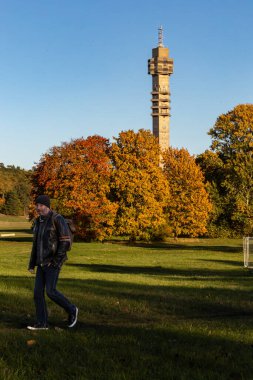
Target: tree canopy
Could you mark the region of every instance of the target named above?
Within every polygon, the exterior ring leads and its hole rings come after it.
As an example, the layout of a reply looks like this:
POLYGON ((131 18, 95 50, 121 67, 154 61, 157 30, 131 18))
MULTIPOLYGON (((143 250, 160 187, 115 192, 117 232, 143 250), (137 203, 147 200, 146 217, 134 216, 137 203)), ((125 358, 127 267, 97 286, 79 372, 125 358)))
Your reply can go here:
POLYGON ((233 110, 219 116, 213 128, 210 129, 209 133, 212 138, 212 143, 211 147, 213 151, 217 153, 224 165, 224 176, 223 185, 227 192, 232 210, 231 218, 237 231, 246 234, 252 232, 253 226, 253 104, 245 104, 236 106, 233 110))
POLYGON ((18 215, 26 215, 28 212, 28 208, 30 200, 30 196, 31 186, 30 180, 31 172, 12 165, 6 167, 2 164, 0 164, 0 212, 5 214, 18 215))
POLYGON ((217 153, 210 150, 206 150, 205 152, 201 154, 196 157, 196 162, 201 168, 205 178, 206 188, 208 192, 210 199, 212 203, 212 207, 207 228, 209 237, 213 237, 222 236, 226 237, 230 235, 233 227, 231 219, 231 214, 233 210, 231 207, 230 197, 225 186, 226 172, 225 166, 223 162, 217 153))
POLYGON ((205 188, 203 175, 200 168, 196 163, 194 157, 190 156, 189 152, 185 148, 179 149, 173 148, 171 147, 163 153, 164 170, 169 186, 171 196, 166 208, 167 223, 171 232, 175 237, 180 236, 197 236, 206 234, 206 227, 209 215, 211 209, 211 205, 208 194, 205 188))
POLYGON ((214 127, 210 129, 209 134, 212 139, 211 149, 220 155, 218 156, 225 162, 234 158, 239 154, 245 154, 253 151, 253 104, 243 104, 237 106, 232 110, 219 116, 216 121, 214 127))
POLYGON ((137 238, 145 239, 149 239, 156 235, 166 223, 165 217, 163 211, 169 196, 169 191, 168 184, 159 165, 160 149, 159 145, 157 141, 150 131, 144 130, 140 130, 136 133, 131 130, 120 133, 118 138, 112 144, 110 152, 110 157, 112 161, 113 167, 111 182, 111 190, 112 198, 118 205, 118 209, 115 224, 115 230, 117 234, 130 236, 133 240, 137 238))
POLYGON ((108 156, 108 142, 104 137, 94 135, 90 137, 73 140, 69 143, 64 143, 60 146, 51 148, 47 154, 43 155, 33 174, 33 193, 34 197, 40 193, 47 193, 53 200, 53 207, 59 212, 74 219, 78 229, 78 235, 87 240, 92 239, 102 240, 112 232, 117 205, 110 201, 108 197, 110 190, 110 162, 108 156))

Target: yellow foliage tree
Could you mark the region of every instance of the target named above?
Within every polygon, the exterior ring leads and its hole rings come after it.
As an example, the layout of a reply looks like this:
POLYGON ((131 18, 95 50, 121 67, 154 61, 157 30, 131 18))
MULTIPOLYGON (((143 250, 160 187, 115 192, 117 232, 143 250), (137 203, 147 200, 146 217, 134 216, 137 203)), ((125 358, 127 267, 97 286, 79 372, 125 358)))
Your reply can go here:
POLYGON ((192 157, 186 149, 170 148, 163 153, 164 168, 163 169, 169 185, 171 197, 169 203, 167 203, 166 212, 168 225, 171 233, 174 237, 182 236, 191 237, 199 236, 205 234, 209 213, 211 209, 211 205, 204 183, 204 177, 199 167, 196 163, 194 157, 192 157))
POLYGON ((156 235, 163 229, 166 222, 163 211, 168 199, 169 193, 168 184, 159 165, 160 148, 157 141, 150 131, 140 130, 136 133, 131 130, 121 132, 115 142, 112 143, 110 156, 112 161, 113 167, 111 186, 113 200, 118 203, 118 208, 115 225, 115 233, 119 235, 127 235, 133 240, 139 238, 148 240, 156 235))

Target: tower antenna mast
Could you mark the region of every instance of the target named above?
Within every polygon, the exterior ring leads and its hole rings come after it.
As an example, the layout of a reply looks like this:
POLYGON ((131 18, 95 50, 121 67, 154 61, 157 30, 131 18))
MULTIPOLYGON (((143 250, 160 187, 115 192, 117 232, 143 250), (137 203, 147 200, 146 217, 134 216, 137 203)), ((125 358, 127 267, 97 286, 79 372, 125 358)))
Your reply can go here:
POLYGON ((164 46, 163 43, 163 28, 161 25, 158 30, 158 45, 159 47, 163 47, 164 46))

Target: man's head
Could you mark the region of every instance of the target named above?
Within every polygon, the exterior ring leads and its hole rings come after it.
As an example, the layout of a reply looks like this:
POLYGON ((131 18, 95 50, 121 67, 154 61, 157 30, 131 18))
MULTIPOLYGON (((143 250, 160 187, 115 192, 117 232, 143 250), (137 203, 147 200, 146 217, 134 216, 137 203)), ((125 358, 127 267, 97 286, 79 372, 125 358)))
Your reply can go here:
POLYGON ((35 202, 36 206, 36 210, 39 215, 46 216, 50 210, 50 200, 48 196, 46 195, 40 195, 36 198, 35 202))

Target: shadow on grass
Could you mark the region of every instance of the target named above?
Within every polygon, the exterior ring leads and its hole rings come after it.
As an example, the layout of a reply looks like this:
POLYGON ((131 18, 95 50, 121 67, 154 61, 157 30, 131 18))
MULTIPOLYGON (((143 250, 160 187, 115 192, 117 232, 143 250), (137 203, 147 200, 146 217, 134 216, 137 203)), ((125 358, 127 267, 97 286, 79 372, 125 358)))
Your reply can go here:
POLYGON ((242 262, 231 260, 221 260, 213 259, 215 260, 211 259, 197 259, 200 261, 214 263, 220 264, 224 264, 230 266, 234 266, 240 268, 244 267, 243 266, 243 260, 242 262))
POLYGON ((242 253, 242 246, 218 245, 213 245, 201 243, 198 245, 185 244, 173 243, 154 242, 150 243, 140 242, 133 243, 125 241, 113 241, 112 244, 124 245, 134 247, 147 248, 155 250, 168 250, 172 249, 186 251, 210 251, 228 253, 242 253))
MULTIPOLYGON (((33 310, 32 289, 32 279, 24 277, 0 276, 0 300, 2 311, 0 315, 0 344, 1 358, 14 373, 18 373, 21 380, 29 378, 52 379, 58 380, 68 378, 72 379, 107 380, 113 379, 140 380, 154 379, 158 380, 183 379, 201 380, 205 379, 234 380, 250 379, 253 369, 251 344, 241 341, 237 341, 228 336, 212 334, 212 319, 219 319, 219 327, 233 329, 233 323, 230 317, 243 318, 247 317, 247 329, 253 329, 251 287, 246 291, 220 288, 202 288, 183 286, 158 286, 135 284, 118 281, 75 279, 60 279, 59 288, 65 295, 74 294, 74 300, 80 308, 80 317, 76 328, 71 331, 64 330, 58 331, 53 329, 46 332, 25 332, 14 335, 16 329, 22 329, 28 323, 28 315, 33 310), (31 290, 31 300, 21 295, 22 289, 31 290), (29 347, 25 344, 28 339, 36 339, 36 345, 29 347), (38 366, 38 360, 43 360, 48 365, 38 366), (18 290, 13 295, 13 287, 18 290), (199 319, 194 326, 195 319, 199 319)), ((53 321, 60 319, 58 309, 55 305, 56 316, 53 321)), ((63 327, 63 321, 58 324, 63 327)))
MULTIPOLYGON (((102 300, 108 297, 114 297, 117 302, 112 308, 114 317, 117 310, 117 316, 121 315, 123 321, 126 317, 127 324, 132 318, 132 322, 141 323, 164 322, 172 319, 172 321, 184 318, 201 318, 208 320, 211 318, 225 318, 230 316, 237 317, 253 316, 253 307, 252 303, 253 297, 251 291, 251 284, 248 280, 248 289, 237 291, 226 289, 219 287, 215 288, 209 287, 203 288, 184 286, 165 286, 141 285, 122 282, 118 282, 94 280, 85 280, 82 285, 83 290, 89 294, 91 291, 95 296, 100 296, 102 300), (134 302, 133 306, 134 314, 131 310, 131 302, 134 302), (130 302, 129 310, 126 306, 130 302)), ((75 283, 70 282, 68 286, 75 287, 75 283)), ((109 310, 105 310, 105 316, 109 310)), ((225 319, 223 323, 228 323, 225 319)))
POLYGON ((27 242, 31 243, 33 239, 33 237, 31 236, 19 236, 21 237, 15 236, 9 237, 5 236, 7 237, 0 237, 0 243, 1 241, 10 242, 14 242, 14 243, 18 242, 23 243, 27 242))
MULTIPOLYGON (((85 328, 73 330, 69 333, 64 331, 60 333, 50 330, 46 332, 21 334, 16 336, 14 342, 13 335, 5 335, 0 332, 1 340, 4 344, 0 342, 1 358, 14 373, 18 372, 20 380, 33 379, 37 378, 41 380, 51 379, 58 380, 66 379, 113 380, 121 379, 128 380, 180 380, 185 379, 204 380, 236 380, 251 379, 253 369, 252 358, 252 348, 250 344, 234 341, 227 337, 209 336, 202 333, 175 330, 172 326, 165 328, 154 327, 150 330, 142 327, 113 326, 113 324, 106 324, 86 323, 85 328), (35 340, 36 345, 29 347, 25 344, 25 338, 35 340), (47 365, 37 365, 41 362, 47 365), (3 349, 7 345, 8 349, 3 349)), ((16 380, 18 377, 9 377, 16 380)))
POLYGON ((241 271, 218 269, 197 268, 191 269, 185 269, 169 268, 158 266, 130 266, 99 264, 90 264, 72 263, 68 263, 65 265, 81 268, 86 271, 96 272, 101 273, 110 273, 139 275, 164 276, 178 276, 187 278, 188 277, 200 276, 201 277, 221 277, 225 280, 232 277, 241 277, 244 275, 245 271, 241 263, 237 266, 241 266, 241 271))
MULTIPOLYGON (((75 298, 73 302, 77 303, 83 311, 92 310, 93 318, 100 320, 105 318, 114 323, 138 324, 147 323, 147 326, 155 322, 162 323, 171 319, 174 321, 180 318, 222 318, 228 316, 253 316, 252 292, 251 279, 247 277, 239 280, 242 285, 244 279, 245 289, 236 291, 219 287, 208 287, 200 288, 193 285, 178 286, 168 285, 144 285, 122 281, 74 279, 60 278, 57 289, 68 296, 69 292, 75 298)), ((0 320, 7 322, 6 317, 12 315, 14 326, 18 315, 26 316, 34 311, 33 300, 34 277, 0 276, 0 301, 1 307, 0 320), (21 295, 24 291, 32 296, 24 299, 21 295), (16 287, 16 294, 12 291, 16 287)), ((19 317, 18 327, 23 319, 19 317)))

